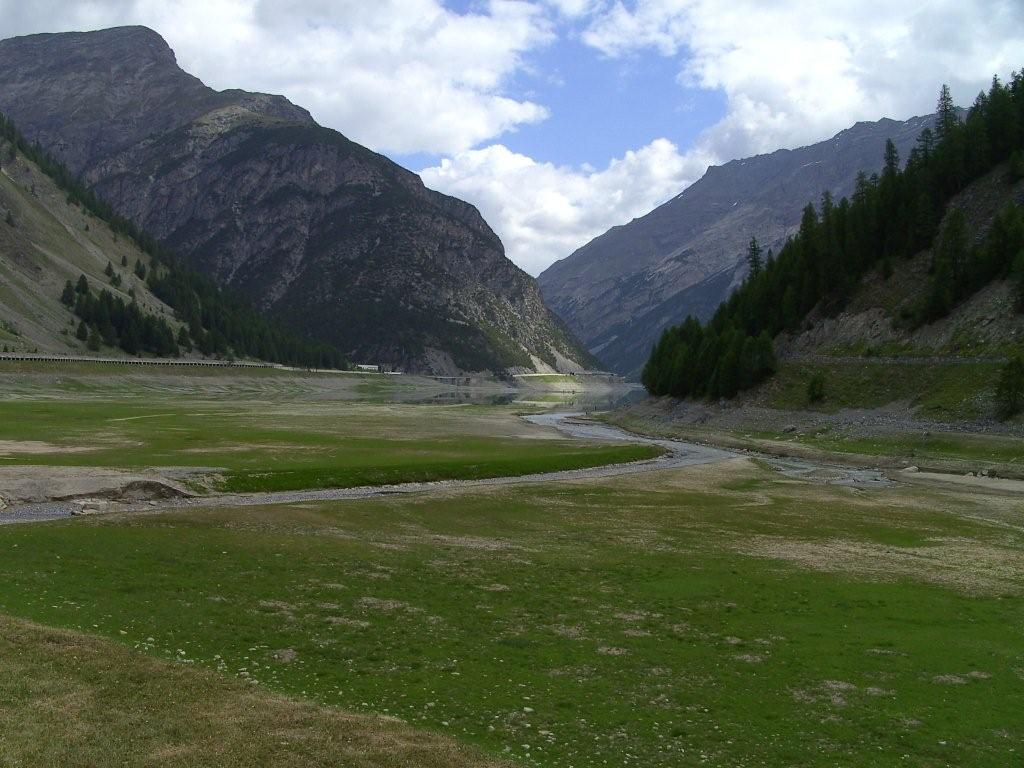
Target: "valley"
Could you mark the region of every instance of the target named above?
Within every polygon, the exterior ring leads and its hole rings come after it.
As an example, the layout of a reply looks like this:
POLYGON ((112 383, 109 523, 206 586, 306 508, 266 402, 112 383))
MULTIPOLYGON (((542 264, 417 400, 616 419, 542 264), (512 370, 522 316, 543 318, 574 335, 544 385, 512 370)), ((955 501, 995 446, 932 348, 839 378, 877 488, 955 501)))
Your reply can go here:
POLYGON ((4 679, 40 682, 5 687, 0 747, 16 760, 56 763, 73 754, 104 765, 115 755, 156 765, 204 764, 469 765, 737 764, 755 752, 766 761, 821 765, 868 760, 880 750, 971 766, 1024 745, 1015 716, 1020 685, 1019 625, 1024 611, 1023 555, 1017 486, 959 486, 887 471, 882 475, 810 461, 798 465, 763 454, 680 446, 669 455, 693 458, 621 473, 564 469, 644 461, 675 444, 654 440, 654 447, 591 420, 557 416, 580 401, 537 403, 538 392, 519 391, 510 402, 483 391, 461 405, 430 403, 446 388, 428 380, 247 371, 137 369, 118 381, 87 365, 58 373, 43 364, 5 363, 1 371, 0 496, 32 472, 52 483, 69 476, 167 475, 172 464, 188 498, 116 498, 79 486, 81 515, 48 522, 0 526, 4 679), (249 495, 244 504, 222 503, 221 491, 410 482, 366 497, 249 495), (118 686, 144 678, 131 717, 116 700, 118 686), (422 481, 506 475, 497 483, 422 481), (71 722, 54 714, 74 706, 71 722), (207 718, 185 717, 198 705, 207 718))
POLYGON ((7 15, 0 39, 0 768, 611 768, 1004 767, 1024 761, 1024 126, 1024 72, 1009 69, 1024 22, 1015 6, 890 9, 866 25, 858 8, 643 3, 491 2, 128 4, 68 1, 41 14, 32 4, 7 15))

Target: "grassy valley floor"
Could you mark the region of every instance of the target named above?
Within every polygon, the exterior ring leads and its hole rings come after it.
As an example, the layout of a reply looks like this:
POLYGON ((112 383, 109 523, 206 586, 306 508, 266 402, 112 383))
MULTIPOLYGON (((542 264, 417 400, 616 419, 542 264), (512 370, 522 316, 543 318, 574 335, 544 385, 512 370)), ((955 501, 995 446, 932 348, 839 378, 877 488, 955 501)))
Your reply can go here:
MULTIPOLYGON (((992 766, 1020 761, 1024 740, 1024 520, 1020 496, 1011 491, 898 484, 869 491, 787 478, 749 457, 709 465, 621 477, 444 491, 352 501, 104 515, 0 529, 0 765, 251 765, 484 765, 490 760, 541 766, 992 766)), ((362 411, 357 402, 346 434, 405 451, 400 435, 421 445, 485 436, 545 447, 502 406, 435 407, 419 412, 362 411)), ((56 435, 9 433, 4 439, 57 440, 56 435)), ((286 426, 301 434, 314 419, 286 426)))
MULTIPOLYGON (((521 405, 492 406, 463 402, 446 406, 401 401, 410 395, 406 383, 373 377, 308 376, 266 372, 253 375, 213 375, 197 378, 160 372, 123 378, 92 372, 87 365, 59 376, 35 370, 31 376, 8 375, 0 402, 0 497, 40 495, 43 491, 16 481, 30 474, 21 467, 60 467, 61 472, 44 473, 45 485, 53 486, 55 476, 67 484, 66 493, 51 487, 52 496, 87 494, 89 476, 101 470, 129 470, 149 476, 177 479, 193 491, 248 492, 347 487, 454 479, 473 479, 576 469, 657 456, 656 448, 621 444, 597 445, 564 439, 558 432, 528 425, 517 417, 521 405), (13 487, 5 495, 5 475, 13 487)), ((426 399, 447 393, 440 388, 422 392, 426 399)))
POLYGON ((404 768, 413 765, 429 768, 482 768, 503 764, 448 738, 416 729, 392 718, 347 713, 298 699, 281 696, 217 672, 143 656, 116 643, 81 633, 54 629, 0 617, 0 766, 145 766, 175 768, 248 768, 259 765, 299 768, 311 766, 404 768))
MULTIPOLYGON (((1018 499, 900 488, 870 492, 787 481, 743 459, 716 466, 629 479, 358 502, 81 519, 64 523, 10 527, 0 532, 0 613, 108 638, 137 652, 137 666, 154 656, 187 668, 212 670, 262 689, 354 712, 394 716, 526 764, 545 765, 1003 765, 1024 747, 1018 711, 1024 704, 1024 540, 1018 499)), ((167 707, 158 715, 172 734, 192 720, 190 709, 167 707)), ((29 685, 16 687, 15 712, 40 694, 29 685)), ((76 717, 57 727, 64 739, 83 739, 76 717)), ((116 721, 103 739, 128 738, 132 723, 116 721)), ((67 656, 50 674, 58 681, 78 672, 67 656)), ((82 710, 103 707, 103 698, 86 698, 82 710)))
POLYGON ((763 385, 726 404, 644 397, 601 416, 603 420, 634 432, 786 456, 900 470, 910 467, 960 475, 970 473, 1024 479, 1024 424, 1020 417, 1002 422, 994 417, 995 390, 1001 363, 931 358, 832 358, 823 356, 812 361, 782 361, 779 372, 763 385), (808 383, 815 374, 824 382, 825 394, 821 402, 808 402, 808 383))

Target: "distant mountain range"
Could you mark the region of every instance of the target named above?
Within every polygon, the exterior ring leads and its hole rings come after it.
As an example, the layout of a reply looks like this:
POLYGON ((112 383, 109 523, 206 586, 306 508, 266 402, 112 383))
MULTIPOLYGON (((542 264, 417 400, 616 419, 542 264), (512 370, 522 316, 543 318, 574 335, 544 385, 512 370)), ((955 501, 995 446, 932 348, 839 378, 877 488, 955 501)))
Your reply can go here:
POLYGON ((307 111, 281 97, 237 90, 215 91, 179 68, 173 52, 158 34, 142 26, 92 32, 36 35, 0 41, 0 107, 28 137, 57 156, 123 214, 152 233, 194 267, 250 298, 260 310, 310 337, 335 345, 354 362, 390 363, 410 369, 446 373, 481 370, 575 370, 591 362, 587 354, 545 306, 535 282, 505 257, 502 244, 472 205, 425 188, 418 176, 315 122, 307 111))
POLYGON ((541 273, 537 281, 548 304, 598 359, 615 372, 636 376, 662 330, 691 314, 706 320, 745 276, 745 251, 752 235, 766 248, 778 249, 799 226, 802 209, 828 190, 837 199, 852 192, 858 171, 870 173, 882 167, 885 141, 891 137, 904 160, 923 129, 934 122, 930 115, 901 122, 888 119, 859 123, 826 141, 796 150, 782 150, 710 168, 700 180, 650 213, 627 224, 615 227, 541 273))

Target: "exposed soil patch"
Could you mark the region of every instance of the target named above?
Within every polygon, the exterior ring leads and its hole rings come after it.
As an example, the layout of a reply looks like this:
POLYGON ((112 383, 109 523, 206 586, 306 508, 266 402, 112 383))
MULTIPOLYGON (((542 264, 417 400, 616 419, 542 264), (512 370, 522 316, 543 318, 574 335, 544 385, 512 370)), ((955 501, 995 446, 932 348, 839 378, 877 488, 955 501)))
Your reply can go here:
POLYGON ((99 450, 100 446, 72 446, 60 445, 39 441, 26 441, 0 440, 0 454, 34 455, 60 453, 81 453, 99 450))
POLYGON ((837 539, 802 541, 769 536, 754 536, 738 544, 736 548, 747 554, 786 560, 811 569, 839 573, 851 573, 887 581, 906 578, 938 584, 973 594, 988 594, 1018 591, 1024 584, 1024 554, 1018 550, 993 546, 967 539, 937 539, 931 546, 898 547, 866 542, 855 542, 837 539))
POLYGON ((69 501, 81 499, 101 499, 113 501, 134 502, 152 500, 163 500, 175 498, 188 498, 195 495, 180 485, 168 481, 150 480, 132 480, 119 487, 105 488, 85 494, 76 494, 54 497, 60 501, 69 501))
POLYGON ((401 610, 411 612, 420 612, 421 610, 403 601, 392 599, 383 599, 371 597, 364 597, 359 600, 360 606, 374 611, 389 612, 401 610))
POLYGON ((0 497, 12 510, 22 505, 56 502, 87 503, 91 501, 133 504, 189 498, 195 495, 180 481, 188 478, 192 470, 179 470, 175 473, 180 479, 171 479, 165 472, 152 470, 128 471, 91 467, 31 466, 0 467, 0 497))

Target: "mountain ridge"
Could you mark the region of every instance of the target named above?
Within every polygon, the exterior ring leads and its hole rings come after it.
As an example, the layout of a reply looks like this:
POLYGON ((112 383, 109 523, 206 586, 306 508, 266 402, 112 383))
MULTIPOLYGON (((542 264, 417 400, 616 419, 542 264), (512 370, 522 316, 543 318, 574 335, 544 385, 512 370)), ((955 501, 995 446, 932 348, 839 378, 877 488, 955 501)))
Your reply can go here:
POLYGON ((178 67, 172 50, 157 33, 143 26, 93 32, 37 35, 0 41, 0 110, 10 114, 27 136, 60 157, 102 197, 202 272, 249 297, 259 309, 309 337, 337 345, 351 360, 389 363, 406 369, 446 373, 468 370, 579 370, 590 363, 589 357, 546 306, 533 280, 505 257, 502 244, 473 205, 425 188, 420 177, 332 130, 316 124, 308 112, 281 97, 237 90, 215 91, 178 67))
POLYGON ((861 121, 825 141, 794 149, 783 149, 710 167, 700 180, 643 216, 612 228, 546 270, 537 279, 548 304, 601 360, 621 374, 636 375, 661 331, 692 313, 706 320, 746 274, 743 258, 750 236, 756 236, 765 249, 778 249, 797 228, 803 206, 827 190, 837 199, 851 192, 858 171, 881 167, 885 140, 892 137, 902 157, 906 157, 921 131, 935 119, 930 115, 902 120, 861 121))

